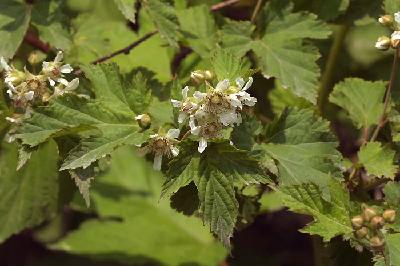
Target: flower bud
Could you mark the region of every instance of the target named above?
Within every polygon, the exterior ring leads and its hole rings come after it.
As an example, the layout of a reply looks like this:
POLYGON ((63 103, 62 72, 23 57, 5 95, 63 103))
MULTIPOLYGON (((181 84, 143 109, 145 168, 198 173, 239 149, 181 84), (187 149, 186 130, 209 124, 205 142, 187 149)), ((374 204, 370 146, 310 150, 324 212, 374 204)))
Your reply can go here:
POLYGON ((205 80, 211 80, 214 76, 212 72, 208 70, 198 70, 191 72, 190 76, 193 81, 197 83, 200 83, 205 80))
POLYGON ((46 54, 43 53, 43 52, 36 50, 34 51, 33 51, 29 54, 28 61, 31 65, 35 65, 41 62, 46 58, 46 54))
POLYGON ((359 229, 355 232, 357 238, 361 239, 365 237, 365 235, 366 237, 368 233, 368 229, 367 227, 363 227, 359 229))
POLYGON ((366 221, 368 222, 369 221, 375 216, 377 215, 376 211, 373 209, 368 207, 366 208, 365 208, 363 212, 363 216, 365 220, 366 221))
POLYGON ((382 16, 378 19, 379 23, 383 25, 384 26, 390 26, 388 27, 392 26, 394 21, 393 16, 389 15, 384 15, 382 16))
POLYGON ((396 49, 400 47, 400 31, 394 31, 391 36, 391 44, 392 48, 396 49))
POLYGON ((380 36, 375 44, 375 47, 380 50, 388 50, 392 44, 392 43, 391 39, 386 36, 380 36))
POLYGON ((370 243, 371 247, 375 248, 379 248, 383 246, 385 242, 384 240, 379 238, 378 236, 375 236, 370 239, 370 243))
POLYGON ((359 215, 354 217, 351 220, 351 222, 354 228, 357 229, 361 228, 363 225, 364 220, 362 216, 359 215))
POLYGON ((373 229, 378 229, 382 228, 385 223, 385 221, 383 217, 379 216, 376 216, 371 219, 370 224, 373 229))
POLYGON ((137 115, 135 118, 138 122, 140 127, 144 129, 146 129, 150 126, 151 122, 151 119, 149 115, 147 114, 139 114, 141 115, 137 115))
POLYGON ((396 213, 395 210, 391 209, 388 209, 384 211, 382 217, 383 215, 383 219, 387 222, 390 223, 394 223, 396 217, 396 213))

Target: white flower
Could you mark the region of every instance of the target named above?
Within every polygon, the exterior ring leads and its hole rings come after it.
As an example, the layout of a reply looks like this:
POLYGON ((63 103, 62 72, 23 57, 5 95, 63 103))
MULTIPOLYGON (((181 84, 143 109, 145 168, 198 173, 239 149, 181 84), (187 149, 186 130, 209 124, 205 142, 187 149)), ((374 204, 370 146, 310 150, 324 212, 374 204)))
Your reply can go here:
POLYGON ((400 12, 396 12, 394 15, 395 21, 396 23, 400 24, 400 12))
POLYGON ((187 86, 182 90, 182 94, 183 98, 182 101, 174 100, 176 99, 171 99, 171 102, 174 108, 175 107, 180 108, 180 112, 178 118, 178 123, 182 123, 185 119, 197 109, 197 104, 194 100, 194 99, 188 97, 188 95, 189 87, 187 86))
POLYGON ((15 86, 19 85, 25 78, 25 73, 21 71, 17 70, 12 66, 8 65, 7 61, 3 58, 5 57, 1 57, 0 60, 1 69, 4 71, 5 80, 4 78, 5 83, 14 85, 15 86))
MULTIPOLYGON (((391 40, 393 41, 398 40, 400 40, 400 31, 394 31, 391 36, 391 40)), ((379 42, 379 39, 378 40, 379 42)))
POLYGON ((176 139, 179 137, 180 131, 179 129, 170 129, 165 136, 157 134, 150 135, 150 139, 148 144, 144 148, 143 146, 142 150, 145 154, 150 152, 154 154, 153 168, 156 170, 161 170, 162 162, 162 157, 165 156, 169 157, 173 156, 177 156, 179 153, 179 149, 173 145, 176 143, 176 139))
POLYGON ((59 51, 56 56, 53 62, 49 62, 45 61, 42 64, 42 71, 47 77, 50 84, 50 85, 54 87, 56 83, 57 82, 61 83, 65 85, 69 82, 64 79, 63 78, 63 74, 68 74, 72 72, 73 68, 68 64, 66 64, 62 65, 63 54, 62 51, 59 51))
POLYGON ((65 94, 65 93, 69 93, 74 90, 79 86, 79 78, 76 78, 69 82, 67 81, 65 85, 65 83, 61 83, 54 88, 54 92, 53 96, 61 96, 65 94))

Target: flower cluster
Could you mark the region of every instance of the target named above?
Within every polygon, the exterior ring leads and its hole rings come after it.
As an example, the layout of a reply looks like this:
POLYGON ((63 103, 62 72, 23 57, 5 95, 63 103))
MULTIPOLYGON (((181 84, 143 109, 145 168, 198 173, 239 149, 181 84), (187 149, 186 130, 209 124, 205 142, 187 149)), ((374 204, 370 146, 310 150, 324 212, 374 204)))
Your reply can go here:
POLYGON ((390 37, 386 36, 383 36, 379 37, 375 45, 376 48, 380 50, 388 50, 391 46, 394 50, 400 47, 400 12, 398 12, 393 15, 395 16, 389 15, 385 15, 380 17, 378 21, 384 26, 389 28, 394 31, 393 32, 390 37))
POLYGON ((8 64, 4 58, 0 58, 0 63, 1 67, 4 72, 4 81, 7 87, 8 87, 7 92, 15 107, 26 111, 34 102, 48 102, 50 98, 59 96, 74 90, 78 87, 80 79, 76 78, 71 81, 67 81, 64 75, 72 72, 73 70, 69 64, 62 64, 63 54, 60 50, 52 62, 43 62, 42 69, 38 75, 31 73, 25 66, 24 71, 17 70, 14 66, 8 64))
POLYGON ((172 99, 171 102, 173 106, 180 109, 178 120, 179 123, 182 123, 189 118, 190 133, 199 137, 199 142, 198 151, 201 153, 206 149, 208 140, 221 138, 224 129, 238 125, 242 122, 241 111, 244 106, 254 106, 257 101, 256 98, 250 96, 247 92, 254 80, 250 77, 247 83, 241 78, 237 78, 235 84, 231 84, 228 78, 219 82, 215 88, 207 83, 207 92, 195 91, 191 97, 188 96, 189 87, 187 85, 182 91, 182 101, 172 99))
POLYGON ((179 137, 180 131, 179 129, 171 129, 165 134, 156 134, 150 135, 150 139, 146 145, 140 149, 141 154, 154 153, 154 159, 153 168, 156 170, 161 170, 162 162, 162 156, 166 156, 169 158, 173 156, 175 157, 179 154, 179 150, 174 146, 177 142, 177 138, 179 137))

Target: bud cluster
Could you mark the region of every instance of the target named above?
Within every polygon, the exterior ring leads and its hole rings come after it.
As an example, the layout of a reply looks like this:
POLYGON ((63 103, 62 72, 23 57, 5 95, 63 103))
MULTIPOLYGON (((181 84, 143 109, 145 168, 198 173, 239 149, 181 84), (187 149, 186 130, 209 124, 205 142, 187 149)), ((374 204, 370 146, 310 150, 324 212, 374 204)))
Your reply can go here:
MULTIPOLYGON (((178 121, 180 124, 187 120, 189 125, 191 134, 199 137, 199 143, 198 150, 201 154, 207 146, 207 142, 214 139, 222 138, 223 130, 238 125, 242 122, 241 112, 244 106, 254 106, 258 99, 251 97, 247 90, 251 87, 253 80, 251 76, 246 83, 242 77, 236 79, 235 84, 231 84, 230 79, 225 79, 219 82, 214 89, 207 81, 206 84, 206 92, 195 91, 192 96, 188 97, 189 88, 187 85, 182 91, 183 101, 171 100, 172 105, 180 110, 178 121)), ((203 80, 213 76, 211 72, 206 75, 206 71, 204 71, 203 80)))
POLYGON ((56 97, 75 90, 79 84, 79 79, 77 78, 70 81, 66 80, 64 75, 72 72, 73 70, 69 64, 62 64, 63 54, 60 50, 52 62, 48 62, 44 61, 42 65, 42 69, 39 74, 33 74, 25 67, 23 71, 18 70, 13 66, 8 64, 4 58, 0 58, 0 63, 4 76, 4 82, 7 87, 7 93, 15 108, 21 110, 25 113, 34 104, 48 102, 52 97, 56 97))
POLYGON ((167 158, 171 158, 172 156, 176 156, 179 154, 179 150, 174 146, 178 142, 177 139, 179 137, 180 131, 179 129, 171 129, 165 134, 161 133, 150 135, 150 139, 145 145, 145 146, 140 149, 140 153, 145 154, 150 153, 154 154, 154 158, 153 167, 156 170, 161 170, 162 162, 162 157, 167 155, 167 158))
POLYGON ((372 249, 379 250, 383 247, 385 242, 380 231, 387 223, 394 223, 396 218, 396 214, 395 210, 391 209, 387 209, 380 213, 373 208, 369 207, 365 207, 362 214, 353 217, 351 220, 352 225, 354 229, 354 233, 357 239, 362 240, 366 240, 372 249))
POLYGON ((375 45, 376 48, 380 50, 388 50, 391 46, 391 48, 396 49, 400 47, 400 12, 398 12, 393 15, 395 16, 389 15, 385 15, 381 16, 378 20, 383 26, 390 28, 393 32, 390 37, 386 36, 383 36, 379 37, 375 45))

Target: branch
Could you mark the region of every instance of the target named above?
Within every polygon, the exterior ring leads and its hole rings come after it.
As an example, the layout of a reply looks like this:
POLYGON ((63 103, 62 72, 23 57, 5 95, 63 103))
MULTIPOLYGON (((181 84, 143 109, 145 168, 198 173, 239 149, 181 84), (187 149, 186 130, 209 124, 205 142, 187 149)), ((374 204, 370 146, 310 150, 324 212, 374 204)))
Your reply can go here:
POLYGON ((30 31, 28 31, 25 36, 24 39, 24 41, 32 46, 37 49, 45 53, 47 53, 50 51, 50 47, 48 43, 43 43, 45 42, 41 41, 37 35, 30 31))
POLYGON ((239 2, 239 0, 228 0, 212 5, 211 7, 211 11, 216 11, 239 2))
POLYGON ((400 53, 400 48, 396 48, 394 56, 393 62, 389 84, 386 91, 384 105, 384 109, 377 126, 370 140, 370 141, 374 141, 377 137, 379 133, 379 131, 383 128, 387 121, 387 113, 389 105, 390 105, 391 95, 396 78, 398 70, 398 64, 400 53))
POLYGON ((251 23, 253 24, 255 21, 260 10, 262 6, 262 2, 263 2, 262 0, 258 0, 255 7, 251 17, 251 23))
POLYGON ((94 61, 91 62, 91 64, 97 64, 105 61, 120 54, 129 54, 131 50, 154 35, 159 31, 156 30, 145 35, 139 39, 132 43, 126 47, 116 51, 110 54, 99 58, 94 61))

